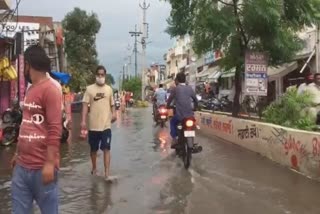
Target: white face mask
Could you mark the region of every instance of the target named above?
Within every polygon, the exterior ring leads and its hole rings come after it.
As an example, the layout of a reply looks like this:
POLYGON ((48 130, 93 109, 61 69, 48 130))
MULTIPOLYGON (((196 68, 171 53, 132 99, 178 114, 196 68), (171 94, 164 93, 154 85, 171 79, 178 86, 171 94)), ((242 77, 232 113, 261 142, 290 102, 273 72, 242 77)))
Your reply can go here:
POLYGON ((99 85, 104 85, 105 83, 105 77, 96 77, 96 83, 99 85))

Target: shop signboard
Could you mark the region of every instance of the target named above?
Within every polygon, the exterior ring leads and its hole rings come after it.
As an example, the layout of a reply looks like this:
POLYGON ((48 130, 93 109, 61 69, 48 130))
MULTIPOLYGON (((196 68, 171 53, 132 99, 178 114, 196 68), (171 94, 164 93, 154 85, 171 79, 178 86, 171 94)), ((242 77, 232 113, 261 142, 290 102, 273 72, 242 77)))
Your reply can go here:
POLYGON ((222 54, 221 51, 210 51, 206 53, 204 57, 204 61, 205 65, 211 64, 212 63, 222 58, 222 54))
POLYGON ((39 23, 35 23, 15 22, 7 22, 4 24, 0 25, 0 28, 1 36, 5 36, 10 38, 14 38, 17 32, 25 32, 23 33, 24 41, 24 50, 25 50, 31 45, 40 43, 39 42, 39 35, 40 25, 39 23))
POLYGON ((268 65, 268 57, 265 53, 259 52, 257 52, 247 51, 245 57, 245 94, 247 95, 258 96, 267 96, 268 88, 268 77, 267 73, 268 65))

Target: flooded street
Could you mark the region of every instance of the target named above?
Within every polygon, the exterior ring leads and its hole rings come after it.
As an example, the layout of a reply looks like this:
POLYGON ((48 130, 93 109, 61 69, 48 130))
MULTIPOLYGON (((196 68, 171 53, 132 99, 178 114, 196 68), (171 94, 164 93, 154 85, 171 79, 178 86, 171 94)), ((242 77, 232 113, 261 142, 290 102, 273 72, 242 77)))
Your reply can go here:
MULTIPOLYGON (((249 152, 231 144, 219 142, 215 139, 210 139, 204 136, 198 136, 197 140, 205 147, 203 152, 194 156, 191 168, 188 172, 183 167, 182 161, 176 157, 170 149, 169 128, 162 129, 153 127, 150 108, 141 110, 131 109, 115 123, 113 128, 111 174, 118 176, 118 182, 111 184, 99 177, 94 177, 89 174, 91 169, 88 144, 79 139, 79 116, 74 114, 74 128, 72 144, 62 146, 62 166, 60 174, 60 213, 75 214, 168 214, 242 214, 320 214, 320 209, 318 203, 320 196, 320 184, 288 170, 254 153, 249 152)), ((10 213, 10 169, 9 164, 14 148, 0 148, 0 213, 5 214, 10 213)), ((99 152, 99 173, 103 174, 102 155, 99 152)))

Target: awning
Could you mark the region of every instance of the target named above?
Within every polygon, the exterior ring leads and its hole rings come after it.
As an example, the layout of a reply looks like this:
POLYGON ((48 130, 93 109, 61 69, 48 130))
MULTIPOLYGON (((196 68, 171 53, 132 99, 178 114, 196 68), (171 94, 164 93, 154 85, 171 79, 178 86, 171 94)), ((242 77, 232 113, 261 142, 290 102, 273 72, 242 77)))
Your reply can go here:
POLYGON ((222 74, 223 73, 219 71, 215 71, 217 72, 211 74, 211 75, 208 76, 208 79, 218 79, 222 74))
POLYGON ((52 78, 56 79, 61 81, 62 84, 68 84, 71 78, 71 75, 67 73, 58 72, 54 71, 52 71, 48 74, 50 74, 52 78))
POLYGON ((274 67, 268 67, 268 73, 269 81, 273 81, 278 78, 280 78, 288 74, 294 70, 298 68, 298 63, 296 62, 290 62, 292 63, 287 63, 280 65, 282 66, 274 67))
POLYGON ((219 67, 217 66, 209 68, 208 69, 204 71, 197 75, 197 78, 209 77, 210 76, 217 73, 218 71, 219 73, 219 67))
POLYGON ((234 77, 235 76, 236 68, 233 68, 227 71, 222 72, 221 78, 225 78, 234 77))

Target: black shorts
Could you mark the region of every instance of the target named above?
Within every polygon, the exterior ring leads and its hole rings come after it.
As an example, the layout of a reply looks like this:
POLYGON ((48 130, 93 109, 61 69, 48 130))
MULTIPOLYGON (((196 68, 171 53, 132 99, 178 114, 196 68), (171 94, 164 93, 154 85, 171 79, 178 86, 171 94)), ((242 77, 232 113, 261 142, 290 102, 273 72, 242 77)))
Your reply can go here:
POLYGON ((111 139, 112 135, 111 133, 111 129, 107 129, 103 131, 89 131, 88 134, 88 139, 91 151, 92 152, 97 152, 99 149, 103 151, 108 150, 108 152, 111 148, 111 139))

